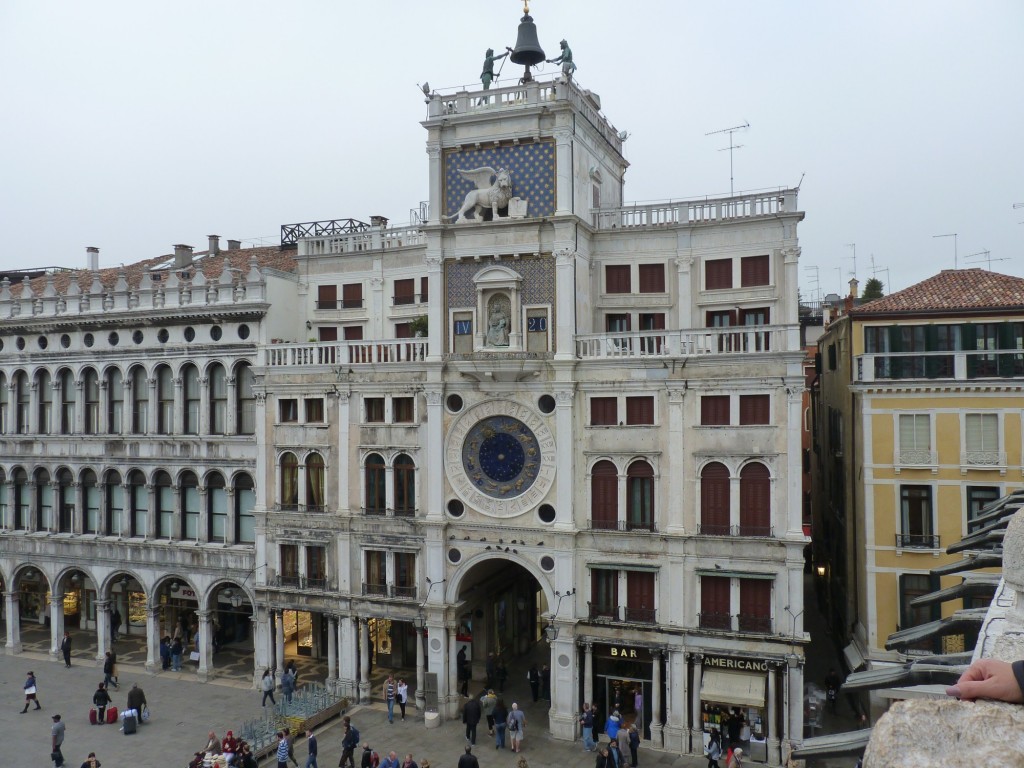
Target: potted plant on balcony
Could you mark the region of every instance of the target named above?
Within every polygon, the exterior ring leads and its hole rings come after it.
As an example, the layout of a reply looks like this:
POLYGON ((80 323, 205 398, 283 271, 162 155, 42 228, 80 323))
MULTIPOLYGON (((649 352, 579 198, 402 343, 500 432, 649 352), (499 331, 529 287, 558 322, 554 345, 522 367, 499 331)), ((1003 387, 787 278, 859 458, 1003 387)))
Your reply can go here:
POLYGON ((410 331, 414 337, 418 338, 427 336, 428 330, 428 317, 425 315, 421 315, 412 319, 409 323, 410 331))

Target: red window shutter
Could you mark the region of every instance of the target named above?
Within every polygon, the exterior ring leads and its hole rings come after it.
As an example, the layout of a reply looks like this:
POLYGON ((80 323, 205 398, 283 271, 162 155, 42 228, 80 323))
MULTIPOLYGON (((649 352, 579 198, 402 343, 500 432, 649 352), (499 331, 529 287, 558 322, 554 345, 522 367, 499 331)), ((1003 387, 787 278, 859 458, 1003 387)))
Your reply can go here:
MULTIPOLYGON (((702 626, 712 626, 726 622, 717 621, 731 614, 730 596, 731 586, 731 579, 727 577, 705 576, 700 576, 702 626)), ((728 624, 720 628, 728 628, 728 624)))
POLYGON ((591 482, 591 506, 592 528, 605 530, 616 529, 618 524, 618 482, 617 471, 614 465, 608 461, 601 461, 593 467, 591 482))
POLYGON ((617 412, 617 397, 595 397, 591 399, 591 425, 615 425, 618 423, 617 412))
POLYGON ((740 425, 766 425, 770 423, 769 412, 770 396, 766 395, 740 395, 740 425))
POLYGON ((771 613, 770 603, 772 582, 767 579, 740 579, 740 615, 762 618, 770 617, 771 613))
POLYGON ((741 260, 741 286, 746 287, 769 285, 769 255, 758 255, 760 256, 744 257, 741 260))
POLYGON ((729 425, 730 421, 730 395, 706 395, 700 397, 701 407, 701 424, 709 426, 720 425, 729 425))
POLYGON ((630 265, 606 265, 606 293, 631 293, 630 265))
POLYGON ((395 330, 396 338, 411 338, 412 336, 410 323, 407 322, 403 323, 397 323, 395 326, 395 330))
POLYGON ((716 311, 708 311, 706 314, 706 327, 712 328, 715 327, 731 327, 736 325, 737 316, 735 310, 720 310, 716 311))
POLYGON ((655 599, 654 595, 655 587, 655 573, 645 571, 627 571, 627 608, 633 620, 652 621, 654 617, 655 599))
POLYGON ((412 279, 394 280, 394 304, 410 304, 415 302, 415 281, 412 279))
POLYGON ((344 329, 344 339, 348 341, 363 340, 363 330, 362 326, 346 326, 344 329))
POLYGON ((665 293, 665 264, 641 264, 639 267, 639 293, 665 293))
POLYGON ((420 282, 420 295, 419 299, 420 303, 425 303, 428 299, 428 277, 421 277, 420 282))
POLYGON ((766 466, 757 462, 745 466, 740 473, 740 535, 767 536, 771 534, 771 487, 770 474, 766 466))
POLYGON ((342 302, 343 308, 358 308, 362 306, 362 283, 355 283, 343 285, 342 302))
POLYGON ((732 259, 717 259, 705 261, 705 290, 730 289, 733 287, 732 274, 732 259))
POLYGON ((337 302, 337 285, 318 285, 318 294, 317 309, 335 309, 337 302))
POLYGON ((730 479, 728 469, 718 461, 705 466, 701 474, 701 518, 700 523, 702 532, 711 535, 727 535, 729 531, 730 519, 730 479))
POLYGON ((626 397, 627 415, 627 425, 654 425, 654 400, 653 396, 626 397))
POLYGON ((322 342, 332 342, 338 340, 338 328, 335 326, 322 326, 318 328, 319 340, 322 342))

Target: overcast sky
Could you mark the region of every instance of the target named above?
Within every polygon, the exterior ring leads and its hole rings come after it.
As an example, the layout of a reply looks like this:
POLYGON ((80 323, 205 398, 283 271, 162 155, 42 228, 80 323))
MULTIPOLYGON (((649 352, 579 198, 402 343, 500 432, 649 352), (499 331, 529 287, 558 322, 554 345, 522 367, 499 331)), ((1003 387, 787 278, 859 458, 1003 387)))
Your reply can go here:
MULTIPOLYGON (((98 246, 103 267, 150 258, 181 242, 204 249, 208 233, 255 243, 277 243, 280 224, 381 214, 401 224, 427 192, 423 98, 416 83, 442 88, 477 82, 485 48, 514 46, 521 5, 517 0, 447 3, 434 0, 142 1, 3 0, 0 4, 0 270, 37 266, 85 266, 85 246, 98 246)), ((1024 276, 1024 200, 1024 1, 691 2, 687 0, 534 0, 530 7, 549 58, 567 37, 578 65, 577 82, 601 95, 605 114, 617 128, 628 130, 626 200, 641 202, 729 193, 728 134, 704 135, 749 121, 750 128, 735 135, 736 191, 801 184, 801 288, 805 297, 840 291, 855 269, 862 283, 871 276, 871 258, 889 293, 954 265, 954 239, 932 236, 958 232, 959 265, 987 266, 975 253, 990 250, 992 270, 1024 276)), ((498 85, 515 83, 522 69, 507 62, 498 85)))

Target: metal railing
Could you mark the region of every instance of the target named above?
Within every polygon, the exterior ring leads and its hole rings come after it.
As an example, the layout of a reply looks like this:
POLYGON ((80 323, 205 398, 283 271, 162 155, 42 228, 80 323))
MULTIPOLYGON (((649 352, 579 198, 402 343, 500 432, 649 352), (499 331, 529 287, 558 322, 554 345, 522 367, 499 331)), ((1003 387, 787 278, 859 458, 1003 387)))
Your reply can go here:
POLYGON ((658 529, 655 521, 608 520, 602 520, 590 519, 590 529, 597 531, 643 532, 647 532, 656 533, 658 529))
POLYGON ((936 534, 913 534, 897 533, 895 536, 895 547, 900 548, 940 549, 940 536, 936 534))
POLYGON ((743 524, 737 525, 713 524, 697 524, 697 535, 728 537, 743 537, 774 538, 773 526, 743 524))
POLYGON ((895 353, 889 352, 861 354, 855 358, 855 376, 857 381, 868 382, 883 380, 934 379, 971 380, 987 378, 1018 378, 1024 375, 1024 352, 1019 350, 964 351, 912 352, 895 353))
POLYGON ((597 621, 643 623, 656 623, 657 609, 644 607, 636 607, 612 605, 601 605, 588 602, 589 619, 597 621))
POLYGON ((406 294, 402 295, 393 295, 393 305, 397 306, 426 303, 428 299, 427 294, 406 294))
POLYGON ((273 505, 273 511, 278 512, 292 512, 322 514, 328 512, 328 507, 325 505, 313 505, 293 503, 278 503, 273 505))
POLYGON ((301 590, 325 592, 334 589, 327 579, 322 577, 311 577, 296 575, 283 575, 279 574, 273 581, 273 586, 284 588, 299 589, 301 590))
POLYGON ((732 627, 732 617, 730 613, 712 612, 702 613, 698 613, 698 627, 706 629, 714 629, 718 630, 731 631, 732 627))
POLYGON ((364 307, 364 301, 361 297, 360 299, 338 299, 331 301, 316 301, 316 309, 321 310, 352 309, 364 307))
POLYGON ((737 615, 739 631, 748 633, 769 634, 772 632, 772 620, 770 616, 750 615, 742 613, 737 615))

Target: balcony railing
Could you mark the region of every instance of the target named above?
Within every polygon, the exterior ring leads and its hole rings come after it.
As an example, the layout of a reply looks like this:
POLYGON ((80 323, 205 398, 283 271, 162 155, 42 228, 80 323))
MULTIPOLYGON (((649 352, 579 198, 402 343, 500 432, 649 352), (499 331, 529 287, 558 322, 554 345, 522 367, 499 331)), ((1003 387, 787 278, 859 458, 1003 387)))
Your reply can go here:
POLYGON ((417 587, 414 585, 391 585, 390 589, 392 598, 415 599, 417 596, 417 587))
POLYGON ((363 583, 362 588, 362 594, 365 596, 388 596, 388 584, 375 584, 363 583))
POLYGON ((937 452, 929 449, 902 449, 895 453, 894 464, 897 468, 933 468, 937 466, 937 452))
POLYGON ((612 209, 599 209, 592 214, 594 226, 601 230, 695 224, 778 215, 782 212, 797 212, 797 189, 788 189, 727 197, 686 201, 672 201, 643 205, 626 206, 612 209))
POLYGON ((664 330, 620 332, 609 332, 598 334, 581 334, 576 336, 576 353, 579 358, 673 357, 713 354, 745 354, 772 351, 791 351, 799 348, 799 326, 762 326, 739 326, 668 331, 664 330))
POLYGON ((278 575, 274 583, 278 587, 304 590, 309 591, 329 591, 331 586, 326 578, 320 577, 310 577, 294 575, 278 575))
POLYGON ((652 521, 610 520, 600 520, 590 519, 590 530, 611 531, 642 532, 646 532, 657 533, 657 528, 656 523, 652 521))
POLYGON ((637 608, 626 606, 624 608, 624 618, 626 622, 643 623, 656 623, 656 609, 643 607, 637 608))
POLYGON ((960 461, 961 467, 965 472, 968 469, 998 469, 1005 472, 1007 464, 1006 452, 994 450, 971 450, 961 452, 961 457, 960 461))
POLYGON ((697 535, 728 537, 748 537, 771 538, 775 536, 773 526, 742 524, 738 525, 712 524, 697 524, 697 535))
POLYGON ((427 294, 405 294, 401 295, 393 295, 393 305, 396 306, 408 305, 426 303, 428 299, 427 294))
POLYGON ((728 631, 732 629, 732 616, 728 613, 711 612, 703 613, 698 613, 698 625, 702 628, 728 631))
POLYGON ((331 301, 316 301, 316 309, 321 310, 354 309, 364 307, 364 300, 360 298, 358 299, 338 299, 331 301))
POLYGON ((711 612, 698 614, 698 624, 699 628, 724 631, 735 631, 746 633, 769 634, 773 632, 773 622, 770 616, 742 614, 732 615, 728 613, 711 612))
POLYGON ((946 379, 959 381, 992 378, 1018 378, 1024 375, 1024 352, 1017 350, 980 351, 948 351, 934 352, 874 353, 860 355, 855 358, 855 376, 857 381, 868 382, 889 380, 926 379, 946 379))
POLYGON ((287 512, 308 513, 319 514, 326 513, 328 509, 327 505, 312 505, 293 503, 278 503, 273 506, 274 512, 287 512))
POLYGON ((416 516, 417 508, 407 508, 395 509, 379 507, 363 507, 362 512, 365 516, 378 517, 406 517, 411 518, 416 516))
POLYGON ((656 623, 656 608, 638 608, 626 606, 608 605, 600 605, 588 602, 589 616, 591 620, 599 621, 645 623, 656 623))
POLYGON ((427 356, 428 346, 426 339, 322 342, 272 344, 266 348, 267 365, 273 367, 295 366, 310 367, 335 367, 343 365, 402 363, 422 360, 427 356))
POLYGON ((417 587, 412 585, 378 584, 362 583, 362 595, 367 596, 375 596, 402 599, 415 599, 417 596, 417 587))
POLYGON ((897 533, 895 536, 895 544, 897 548, 940 549, 940 536, 931 534, 913 534, 897 533))
POLYGON ((772 620, 770 616, 749 615, 741 613, 737 615, 739 631, 742 632, 751 633, 770 634, 772 631, 772 620))

